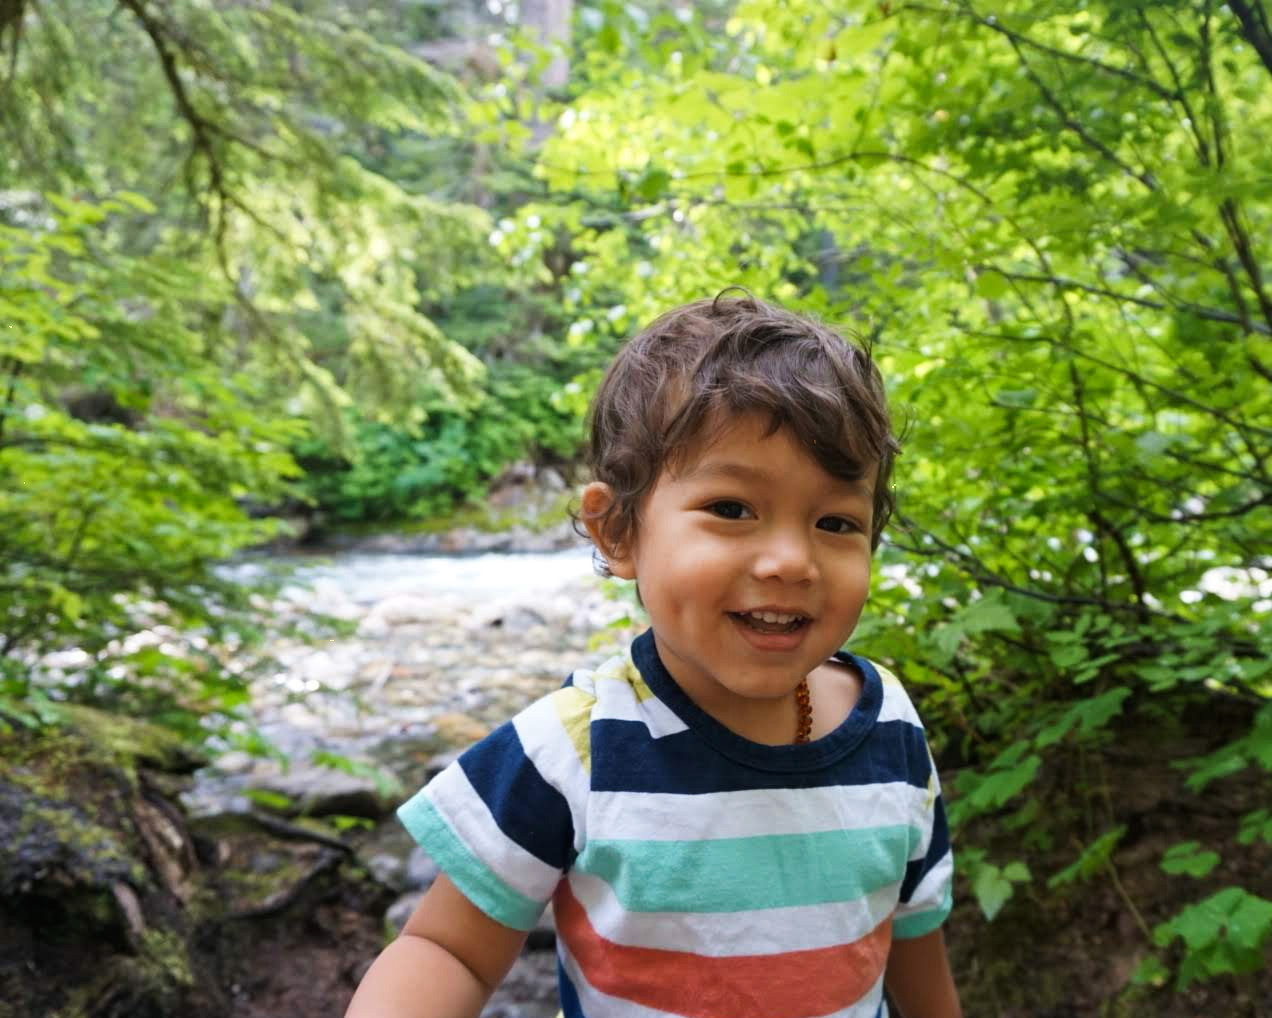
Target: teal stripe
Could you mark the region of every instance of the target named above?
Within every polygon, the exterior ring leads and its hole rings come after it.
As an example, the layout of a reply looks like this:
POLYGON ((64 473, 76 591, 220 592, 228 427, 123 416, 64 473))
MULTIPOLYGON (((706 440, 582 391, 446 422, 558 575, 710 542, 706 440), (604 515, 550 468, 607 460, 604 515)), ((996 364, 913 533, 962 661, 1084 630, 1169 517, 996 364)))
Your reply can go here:
POLYGON ((926 935, 940 927, 952 910, 952 890, 947 884, 942 904, 935 909, 905 916, 894 920, 892 933, 893 939, 910 939, 926 935))
POLYGON ((543 910, 545 903, 532 900, 508 885, 493 872, 481 864, 448 824, 431 800, 422 791, 398 808, 397 816, 410 834, 428 853, 438 866, 470 901, 497 922, 516 929, 528 930, 533 927, 543 910))
POLYGON ((734 912, 860 900, 877 889, 902 881, 912 848, 920 843, 921 831, 906 824, 869 829, 692 841, 590 840, 575 862, 575 868, 606 881, 624 908, 633 912, 676 911, 696 913, 734 912))

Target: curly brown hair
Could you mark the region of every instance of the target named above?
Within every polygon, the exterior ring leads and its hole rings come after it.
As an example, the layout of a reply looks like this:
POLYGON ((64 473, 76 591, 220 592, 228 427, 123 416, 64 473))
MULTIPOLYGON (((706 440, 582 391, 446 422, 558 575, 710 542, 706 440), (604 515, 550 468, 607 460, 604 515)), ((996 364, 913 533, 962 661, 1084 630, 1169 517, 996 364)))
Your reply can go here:
POLYGON ((891 426, 882 380, 869 352, 821 322, 765 302, 732 287, 711 299, 699 300, 668 311, 629 341, 613 360, 592 403, 588 463, 593 479, 609 486, 612 498, 603 510, 583 519, 594 524, 612 548, 624 547, 636 531, 642 502, 664 469, 672 469, 701 442, 708 441, 738 415, 756 412, 770 416, 770 434, 786 426, 828 474, 853 482, 873 473, 872 547, 876 547, 896 502, 890 483, 893 461, 900 448, 891 426))

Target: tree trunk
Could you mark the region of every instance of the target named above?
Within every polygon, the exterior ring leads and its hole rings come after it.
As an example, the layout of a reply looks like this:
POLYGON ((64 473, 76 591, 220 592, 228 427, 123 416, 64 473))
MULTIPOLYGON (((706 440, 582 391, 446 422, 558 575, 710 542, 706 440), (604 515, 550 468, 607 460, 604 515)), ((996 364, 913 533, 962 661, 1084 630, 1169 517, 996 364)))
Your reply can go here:
POLYGON ((521 6, 523 26, 530 30, 537 37, 538 41, 554 50, 553 60, 544 71, 540 81, 541 86, 548 91, 558 90, 567 83, 569 75, 569 64, 568 55, 571 33, 572 0, 523 0, 521 6))

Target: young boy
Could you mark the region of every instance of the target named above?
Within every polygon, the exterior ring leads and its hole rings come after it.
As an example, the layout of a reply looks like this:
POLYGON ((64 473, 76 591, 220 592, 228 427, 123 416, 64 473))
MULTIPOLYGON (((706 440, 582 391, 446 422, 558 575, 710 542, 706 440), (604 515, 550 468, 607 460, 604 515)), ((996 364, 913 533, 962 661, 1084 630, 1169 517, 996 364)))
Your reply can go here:
POLYGON ((672 310, 632 340, 615 358, 592 407, 589 483, 579 513, 608 574, 634 581, 652 625, 626 652, 568 682, 475 746, 400 809, 401 820, 444 871, 395 940, 368 971, 346 1018, 475 1017, 513 961, 547 901, 554 903, 562 1009, 566 1018, 689 1016, 696 1018, 872 1017, 887 1014, 883 986, 904 1018, 958 1018, 960 1010, 939 927, 950 910, 951 853, 937 780, 918 717, 895 677, 843 650, 868 596, 872 554, 891 510, 890 473, 896 449, 878 373, 868 357, 825 326, 751 298, 724 294, 672 310))

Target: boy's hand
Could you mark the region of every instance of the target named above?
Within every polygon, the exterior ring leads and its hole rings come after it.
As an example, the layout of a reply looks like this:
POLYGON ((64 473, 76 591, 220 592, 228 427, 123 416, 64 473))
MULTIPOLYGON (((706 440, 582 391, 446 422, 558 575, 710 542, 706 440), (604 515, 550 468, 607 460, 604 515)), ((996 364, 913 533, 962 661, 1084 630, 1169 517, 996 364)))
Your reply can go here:
POLYGON ((885 972, 885 985, 889 995, 903 1018, 961 1018, 962 1012, 949 964, 942 931, 938 929, 919 938, 893 940, 885 972))
POLYGON ((386 947, 365 975, 344 1018, 475 1018, 514 962, 526 938, 526 932, 500 925, 471 903, 444 874, 429 889, 395 941, 386 947))

